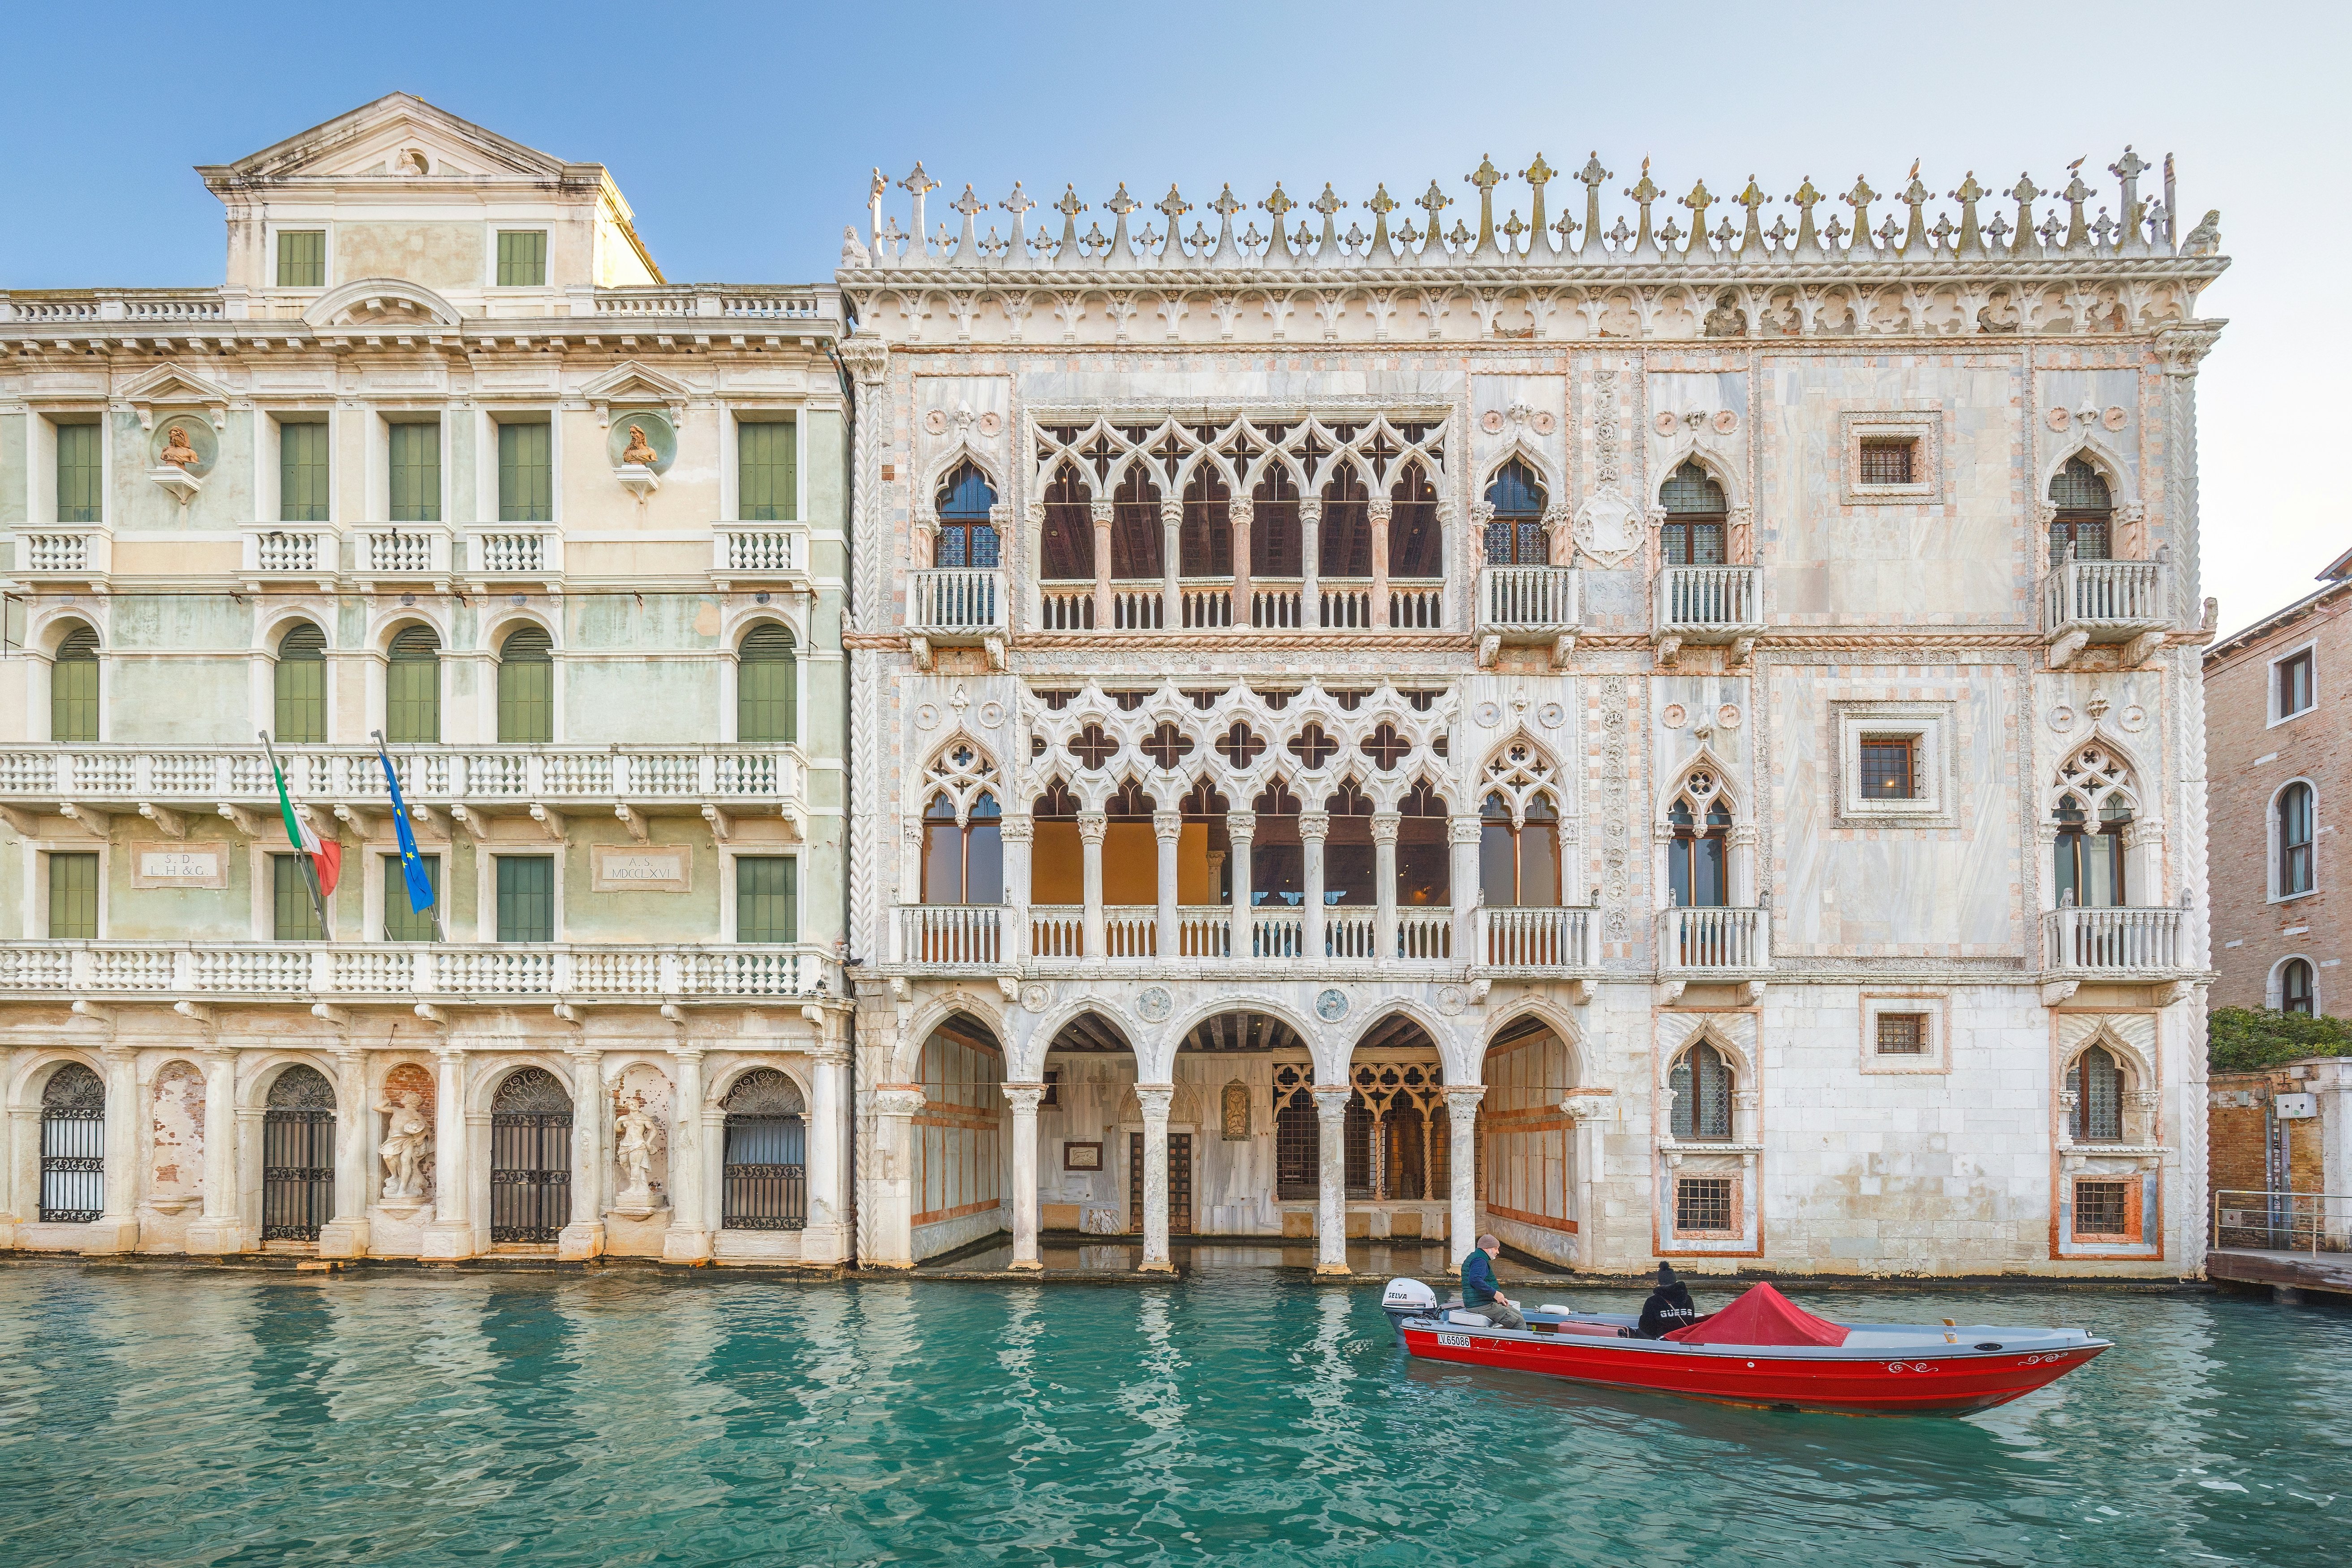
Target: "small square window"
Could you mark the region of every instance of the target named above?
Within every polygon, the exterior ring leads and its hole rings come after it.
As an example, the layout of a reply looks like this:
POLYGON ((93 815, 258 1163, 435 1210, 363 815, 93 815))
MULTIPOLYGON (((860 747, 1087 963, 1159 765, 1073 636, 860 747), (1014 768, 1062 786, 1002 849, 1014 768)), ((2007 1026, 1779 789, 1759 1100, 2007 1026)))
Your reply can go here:
POLYGON ((1058 1069, 1050 1069, 1043 1072, 1042 1079, 1045 1088, 1040 1102, 1040 1108, 1059 1108, 1058 1091, 1061 1074, 1058 1069))
POLYGON ((501 287, 542 287, 546 281, 546 234, 542 231, 502 231, 498 234, 497 284, 501 287))
POLYGON ((2129 1240, 2128 1206, 2131 1183, 2120 1180, 2077 1180, 2074 1188, 2073 1233, 2075 1240, 2129 1240))
POLYGON ((1733 1180, 1728 1177, 1685 1177, 1677 1179, 1675 1190, 1675 1229, 1678 1234, 1703 1233, 1727 1233, 1734 1230, 1733 1180))
POLYGON ((1859 483, 1867 486, 1908 486, 1914 484, 1917 448, 1917 441, 1909 439, 1865 438, 1860 444, 1859 483))
POLYGON ((1915 736, 1863 736, 1860 748, 1862 797, 1870 800, 1911 800, 1918 798, 1916 760, 1918 739, 1915 736))
POLYGON ((325 231, 281 231, 278 236, 277 285, 282 288, 323 288, 325 273, 325 231))
POLYGON ((2313 649, 2306 648, 2275 664, 2275 716, 2283 720, 2310 709, 2315 701, 2315 655, 2313 649))
POLYGON ((1881 1056, 1918 1056, 1926 1053, 1927 1040, 1927 1018, 1924 1013, 1886 1013, 1876 1015, 1876 1051, 1881 1056))

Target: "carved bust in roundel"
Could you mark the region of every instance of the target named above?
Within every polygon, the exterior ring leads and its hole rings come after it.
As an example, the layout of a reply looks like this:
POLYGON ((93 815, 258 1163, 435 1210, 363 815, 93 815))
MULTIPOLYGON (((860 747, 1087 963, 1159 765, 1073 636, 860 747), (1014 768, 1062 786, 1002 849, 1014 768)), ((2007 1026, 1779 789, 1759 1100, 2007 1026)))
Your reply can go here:
POLYGON ((168 426, 165 445, 160 455, 160 463, 184 468, 201 462, 200 454, 190 445, 184 427, 177 423, 168 426))
POLYGON ((623 461, 627 464, 650 466, 658 461, 658 455, 648 442, 644 427, 634 424, 628 426, 628 444, 623 454, 623 461))

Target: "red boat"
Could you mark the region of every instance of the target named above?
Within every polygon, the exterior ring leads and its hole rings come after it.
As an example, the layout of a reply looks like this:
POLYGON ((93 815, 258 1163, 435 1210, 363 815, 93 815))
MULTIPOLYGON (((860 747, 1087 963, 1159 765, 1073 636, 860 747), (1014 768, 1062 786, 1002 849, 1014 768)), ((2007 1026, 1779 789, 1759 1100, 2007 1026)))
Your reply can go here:
POLYGON ((1631 1314, 1586 1313, 1550 1304, 1525 1312, 1525 1331, 1500 1330, 1455 1309, 1440 1308, 1428 1287, 1416 1279, 1392 1280, 1383 1302, 1407 1351, 1426 1360, 1531 1373, 1729 1404, 1853 1414, 1957 1415, 1994 1407, 2046 1385, 2108 1349, 2112 1343, 2080 1330, 1939 1324, 1839 1324, 1803 1311, 1767 1283, 1759 1283, 1723 1310, 1655 1341, 1620 1336, 1638 1321, 1631 1314))

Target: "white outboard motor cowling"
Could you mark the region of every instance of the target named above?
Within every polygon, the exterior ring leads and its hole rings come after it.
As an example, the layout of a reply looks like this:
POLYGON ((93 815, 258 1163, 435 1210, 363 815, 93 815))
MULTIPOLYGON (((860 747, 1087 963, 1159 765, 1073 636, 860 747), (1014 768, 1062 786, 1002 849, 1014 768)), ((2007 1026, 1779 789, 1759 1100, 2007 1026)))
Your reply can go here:
POLYGON ((1397 1332, 1399 1345, 1403 1345, 1402 1328, 1408 1319, 1437 1316, 1437 1297, 1432 1288, 1419 1279, 1401 1277, 1390 1280, 1383 1293, 1382 1306, 1397 1332))

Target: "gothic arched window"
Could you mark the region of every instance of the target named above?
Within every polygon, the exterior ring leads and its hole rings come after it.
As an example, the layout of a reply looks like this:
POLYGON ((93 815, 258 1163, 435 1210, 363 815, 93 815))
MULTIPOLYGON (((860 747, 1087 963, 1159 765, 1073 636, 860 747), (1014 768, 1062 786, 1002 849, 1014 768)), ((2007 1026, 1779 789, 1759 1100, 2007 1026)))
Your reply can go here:
POLYGON ((1540 522, 1547 500, 1544 488, 1529 465, 1516 458, 1498 470, 1486 491, 1486 500, 1494 511, 1486 530, 1486 557, 1489 565, 1548 565, 1548 552, 1540 522))
POLYGON ((1666 815, 1671 835, 1667 847, 1669 895, 1675 907, 1726 907, 1729 901, 1727 845, 1732 818, 1726 803, 1715 787, 1711 773, 1694 773, 1666 815))
POLYGON ((2125 1074, 2116 1057, 2104 1047, 2095 1045, 2083 1052, 2066 1074, 2066 1089, 2075 1097, 2070 1118, 2072 1135, 2076 1142, 2117 1142, 2123 1138, 2122 1111, 2125 1074))
POLYGON ((994 568, 1000 562, 1000 543, 992 511, 997 497, 984 476, 968 460, 948 474, 936 497, 940 530, 933 563, 940 568, 994 568))
POLYGON ((1360 475, 1344 466, 1327 483, 1322 491, 1323 508, 1318 534, 1318 577, 1329 579, 1360 579, 1371 576, 1371 541, 1369 510, 1370 493, 1360 475))
POLYGON ((2111 553, 2112 499, 2107 483, 2086 459, 2078 457, 2070 459, 2052 479, 2048 496, 2055 510, 2050 538, 2051 562, 2056 567, 2070 557, 2079 560, 2105 560, 2111 553))
POLYGON ((2277 854, 2276 891, 2281 897, 2311 891, 2315 885, 2315 795, 2310 784, 2297 780, 2280 793, 2275 809, 2277 854))
POLYGON ((954 800, 943 791, 934 796, 923 817, 923 901, 927 904, 994 904, 1003 902, 1001 812, 992 794, 982 793, 959 824, 954 800))
POLYGON ((1044 517, 1040 543, 1040 580, 1048 582, 1091 581, 1096 574, 1091 498, 1074 468, 1066 463, 1058 468, 1044 493, 1044 517))
POLYGON ((1717 565, 1726 561, 1725 531, 1727 506, 1724 489, 1696 460, 1686 460, 1669 475, 1660 489, 1660 501, 1668 515, 1660 531, 1664 563, 1670 565, 1717 565))
POLYGON ((100 1219, 104 1209, 105 1092, 98 1074, 82 1063, 68 1062, 54 1072, 41 1092, 40 1177, 37 1215, 42 1223, 87 1224, 100 1219))
POLYGON ((761 1068, 746 1074, 729 1091, 723 1101, 722 1229, 799 1230, 806 1226, 805 1123, 803 1096, 788 1077, 774 1068, 761 1068))
POLYGON ((1278 466, 1270 467, 1253 491, 1253 514, 1251 531, 1251 573, 1254 579, 1299 578, 1303 573, 1298 489, 1287 472, 1278 466))
POLYGON ((1669 1086, 1674 1095, 1671 1117, 1672 1136, 1675 1141, 1729 1140, 1733 1131, 1732 1105, 1733 1072, 1724 1055, 1710 1044, 1699 1042, 1682 1054, 1670 1071, 1669 1086))
POLYGON ((1159 579, 1163 575, 1163 531, 1160 510, 1160 494, 1141 463, 1130 467, 1114 494, 1111 546, 1111 576, 1117 580, 1135 581, 1159 579))
POLYGON ((1209 465, 1203 462, 1189 480, 1183 495, 1183 517, 1180 536, 1180 574, 1186 578, 1230 577, 1233 573, 1232 532, 1229 510, 1230 492, 1223 478, 1209 465))
POLYGON ((262 1238, 316 1242, 326 1222, 333 1216, 335 1097, 326 1078, 312 1067, 297 1063, 281 1072, 268 1090, 263 1122, 262 1238))
POLYGON ((1444 576, 1443 531, 1437 516, 1437 492, 1427 479, 1421 463, 1407 463, 1391 494, 1391 512, 1389 524, 1388 569, 1391 579, 1433 579, 1444 576))
POLYGON ((1395 855, 1395 902, 1401 907, 1448 906, 1452 902, 1449 841, 1449 806, 1426 780, 1417 782, 1399 804, 1400 819, 1395 855))
POLYGON ((1559 840, 1559 814, 1548 791, 1528 797, 1515 820, 1511 803, 1499 790, 1487 793, 1481 806, 1481 887, 1485 903, 1495 908, 1554 908, 1561 903, 1559 840))

